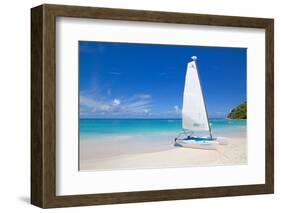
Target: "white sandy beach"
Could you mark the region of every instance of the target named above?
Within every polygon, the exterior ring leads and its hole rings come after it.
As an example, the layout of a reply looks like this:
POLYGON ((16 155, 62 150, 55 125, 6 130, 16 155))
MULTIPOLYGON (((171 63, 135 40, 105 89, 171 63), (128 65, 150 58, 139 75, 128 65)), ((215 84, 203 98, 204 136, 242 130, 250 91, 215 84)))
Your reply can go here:
POLYGON ((128 136, 117 137, 111 141, 104 142, 100 141, 101 146, 96 145, 90 141, 81 143, 80 148, 80 171, 99 170, 135 169, 144 169, 180 167, 212 166, 231 165, 239 165, 247 163, 247 153, 246 132, 242 135, 217 135, 217 137, 227 137, 228 143, 227 145, 219 145, 218 150, 207 150, 178 147, 174 147, 172 138, 165 136, 159 137, 157 142, 153 137, 153 142, 148 146, 143 144, 144 137, 136 137, 133 144, 132 142, 132 138, 128 136))

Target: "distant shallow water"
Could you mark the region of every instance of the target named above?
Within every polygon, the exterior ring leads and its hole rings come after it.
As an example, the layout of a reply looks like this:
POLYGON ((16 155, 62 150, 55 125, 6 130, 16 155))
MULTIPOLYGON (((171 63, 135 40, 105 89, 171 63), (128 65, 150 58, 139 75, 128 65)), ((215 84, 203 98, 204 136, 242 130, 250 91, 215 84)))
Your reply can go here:
MULTIPOLYGON (((182 130, 181 123, 182 125, 182 119, 80 119, 80 138, 88 138, 105 136, 130 135, 169 135, 174 136, 182 130)), ((238 134, 242 132, 246 132, 247 120, 238 120, 216 119, 210 119, 210 123, 212 132, 219 134, 238 134)))

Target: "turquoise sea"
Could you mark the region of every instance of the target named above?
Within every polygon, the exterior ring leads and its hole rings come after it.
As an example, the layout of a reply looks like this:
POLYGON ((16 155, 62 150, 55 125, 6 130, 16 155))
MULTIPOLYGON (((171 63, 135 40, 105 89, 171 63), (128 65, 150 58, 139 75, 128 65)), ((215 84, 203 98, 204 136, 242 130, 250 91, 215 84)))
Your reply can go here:
MULTIPOLYGON (((181 119, 80 119, 80 138, 87 137, 101 136, 120 135, 129 135, 164 134, 168 134, 174 136, 182 130, 181 126, 182 122, 181 119)), ((210 123, 213 134, 223 134, 223 135, 228 133, 239 134, 239 132, 246 132, 246 120, 238 120, 216 119, 210 119, 210 123)))

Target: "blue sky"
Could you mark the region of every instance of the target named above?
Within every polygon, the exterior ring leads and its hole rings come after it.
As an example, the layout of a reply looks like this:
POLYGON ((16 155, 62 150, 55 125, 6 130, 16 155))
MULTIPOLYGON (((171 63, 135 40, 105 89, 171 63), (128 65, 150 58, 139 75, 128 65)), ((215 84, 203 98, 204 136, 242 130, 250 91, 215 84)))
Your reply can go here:
POLYGON ((242 102, 246 101, 246 48, 232 48, 166 45, 144 44, 114 43, 105 42, 95 42, 79 41, 79 67, 80 101, 80 118, 181 118, 182 99, 186 69, 187 64, 190 60, 191 56, 196 55, 198 59, 197 64, 208 113, 210 118, 218 118, 225 117, 228 112, 234 107, 242 102))

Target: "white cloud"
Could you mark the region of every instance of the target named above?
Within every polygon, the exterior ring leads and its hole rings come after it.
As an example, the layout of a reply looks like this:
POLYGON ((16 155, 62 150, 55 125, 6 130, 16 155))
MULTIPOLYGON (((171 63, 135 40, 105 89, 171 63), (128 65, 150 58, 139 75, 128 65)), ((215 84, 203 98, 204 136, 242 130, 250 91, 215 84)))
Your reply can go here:
POLYGON ((109 105, 103 104, 105 105, 101 105, 99 109, 104 112, 106 112, 110 111, 111 107, 109 105))
POLYGON ((174 108, 176 114, 180 114, 181 113, 181 109, 177 106, 179 105, 175 105, 174 108))
POLYGON ((142 99, 150 99, 151 97, 151 95, 149 94, 140 94, 136 96, 142 99))
POLYGON ((150 106, 151 101, 150 98, 151 96, 147 94, 143 95, 134 95, 128 98, 116 98, 109 100, 109 99, 105 97, 97 98, 90 97, 85 95, 81 95, 80 98, 80 115, 88 116, 105 115, 110 116, 143 115, 147 115, 149 114, 151 105, 150 106))
POLYGON ((82 106, 89 107, 93 107, 97 105, 95 104, 97 104, 95 100, 85 96, 81 96, 80 94, 80 105, 82 106))
POLYGON ((144 111, 147 115, 148 114, 150 110, 149 109, 145 109, 144 111))
POLYGON ((121 75, 121 73, 119 72, 109 72, 109 74, 114 75, 121 75))
POLYGON ((113 106, 117 106, 121 104, 121 101, 118 99, 114 99, 113 102, 113 106))

